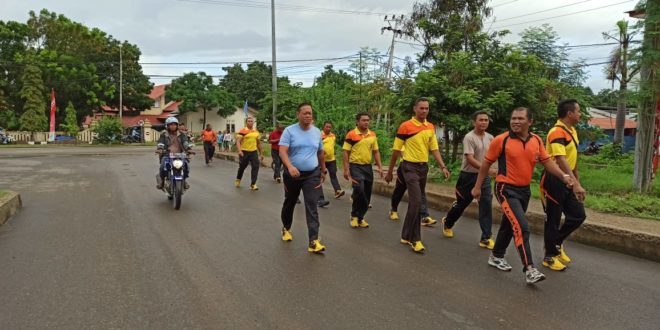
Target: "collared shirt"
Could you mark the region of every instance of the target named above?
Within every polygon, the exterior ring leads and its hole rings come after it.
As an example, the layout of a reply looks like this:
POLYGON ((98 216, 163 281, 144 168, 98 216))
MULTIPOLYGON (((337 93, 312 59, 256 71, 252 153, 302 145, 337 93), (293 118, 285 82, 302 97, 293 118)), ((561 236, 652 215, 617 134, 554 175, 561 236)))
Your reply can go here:
MULTIPOLYGON (((271 132, 269 136, 269 140, 280 140, 283 133, 283 131, 276 130, 272 132, 271 132)), ((275 143, 271 143, 271 150, 279 150, 279 141, 275 143)))
POLYGON ((259 140, 260 133, 256 128, 250 129, 246 127, 237 132, 238 136, 241 140, 241 150, 250 152, 257 150, 258 138, 259 140))
POLYGON ((393 146, 393 150, 398 151, 403 151, 405 146, 405 151, 402 157, 405 161, 416 163, 427 163, 429 159, 429 152, 435 150, 439 149, 434 125, 428 121, 420 122, 415 117, 403 123, 399 126, 393 146))
POLYGON ((335 152, 336 137, 334 133, 330 133, 326 135, 323 131, 321 136, 323 143, 324 157, 324 161, 327 162, 336 161, 335 152))
POLYGON ((168 148, 170 153, 179 153, 183 152, 184 147, 181 144, 181 140, 180 142, 179 135, 183 133, 177 131, 175 135, 168 132, 170 131, 166 131, 166 135, 168 139, 168 148))
POLYGON ((553 159, 557 156, 565 156, 567 161, 570 166, 571 170, 576 170, 578 153, 577 147, 579 144, 579 140, 577 130, 573 127, 569 128, 562 122, 558 120, 553 128, 550 129, 546 141, 546 148, 548 152, 553 159))
POLYGON ((378 150, 378 144, 375 132, 368 130, 363 135, 357 127, 347 133, 342 150, 350 151, 349 163, 363 165, 371 164, 373 153, 374 151, 378 150))
POLYGON ((300 171, 311 171, 315 169, 319 166, 318 159, 318 155, 323 149, 323 144, 321 138, 321 132, 317 127, 313 126, 305 130, 298 124, 294 124, 286 127, 279 142, 279 146, 287 146, 289 159, 292 165, 300 171))
POLYGON ((204 142, 213 142, 217 141, 217 137, 216 133, 212 130, 203 130, 201 133, 201 140, 204 142))
POLYGON ((463 140, 464 155, 462 160, 461 171, 471 173, 478 173, 479 169, 472 166, 467 160, 467 155, 472 155, 477 161, 482 162, 485 155, 489 147, 491 142, 494 138, 492 135, 486 132, 482 135, 477 135, 474 130, 473 130, 466 134, 463 140))
POLYGON ((514 133, 510 131, 499 135, 493 139, 486 155, 485 159, 489 161, 498 163, 498 174, 496 178, 496 182, 507 183, 516 186, 528 186, 531 182, 535 166, 538 161, 544 163, 551 160, 551 159, 544 146, 540 137, 532 133, 529 134, 526 140, 523 140, 514 133))

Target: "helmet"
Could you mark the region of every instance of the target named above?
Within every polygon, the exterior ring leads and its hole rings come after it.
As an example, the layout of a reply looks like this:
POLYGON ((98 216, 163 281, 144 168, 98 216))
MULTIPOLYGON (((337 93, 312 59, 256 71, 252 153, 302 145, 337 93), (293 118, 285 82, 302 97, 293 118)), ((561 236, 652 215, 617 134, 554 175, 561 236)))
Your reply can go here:
POLYGON ((177 118, 175 117, 168 117, 165 122, 165 124, 166 126, 173 123, 179 125, 179 122, 177 118))

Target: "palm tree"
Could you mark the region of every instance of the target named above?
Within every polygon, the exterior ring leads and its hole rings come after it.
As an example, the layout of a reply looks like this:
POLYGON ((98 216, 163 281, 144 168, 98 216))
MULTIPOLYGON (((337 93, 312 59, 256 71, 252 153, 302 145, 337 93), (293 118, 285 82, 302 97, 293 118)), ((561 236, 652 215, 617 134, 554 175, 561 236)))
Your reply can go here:
POLYGON ((606 76, 608 80, 612 80, 613 88, 615 80, 619 82, 619 89, 617 105, 617 110, 615 126, 614 143, 620 145, 623 141, 626 114, 627 110, 626 100, 628 84, 631 80, 640 71, 640 66, 637 60, 638 49, 631 49, 630 47, 634 37, 639 31, 634 29, 629 29, 628 21, 622 20, 617 22, 617 30, 613 33, 603 33, 604 40, 614 40, 619 44, 612 51, 609 57, 608 63, 605 69, 606 76))

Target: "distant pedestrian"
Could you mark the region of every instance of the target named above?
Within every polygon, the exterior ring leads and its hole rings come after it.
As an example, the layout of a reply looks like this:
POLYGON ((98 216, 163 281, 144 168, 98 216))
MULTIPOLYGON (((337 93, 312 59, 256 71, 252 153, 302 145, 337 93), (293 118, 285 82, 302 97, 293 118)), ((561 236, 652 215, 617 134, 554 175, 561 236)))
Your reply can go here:
MULTIPOLYGON (((326 168, 329 174, 331 183, 334 191, 334 198, 338 199, 344 195, 345 193, 340 184, 337 175, 337 167, 335 153, 336 136, 332 131, 333 126, 331 121, 326 121, 324 124, 322 134, 322 138, 324 149, 324 160, 326 168)), ((326 207, 330 202, 326 200, 322 188, 318 204, 319 207, 326 207)))
POLYGON ((225 133, 223 137, 223 143, 224 151, 226 152, 230 152, 231 150, 231 146, 233 141, 232 134, 228 131, 230 130, 225 130, 225 133))
POLYGON ((215 145, 217 142, 217 135, 213 130, 211 124, 207 124, 205 130, 202 131, 200 135, 203 143, 204 148, 205 162, 207 165, 212 161, 215 149, 215 145))
POLYGON ((217 143, 218 151, 220 152, 224 151, 223 149, 223 145, 224 133, 222 130, 218 130, 217 135, 217 143))
POLYGON ((344 140, 343 151, 344 178, 350 181, 353 188, 350 226, 354 228, 368 228, 369 224, 364 218, 369 207, 374 180, 372 162, 374 159, 381 178, 383 177, 383 172, 376 134, 374 131, 369 130, 370 114, 363 112, 356 115, 356 128, 348 132, 344 140))
POLYGON ((504 257, 507 248, 513 238, 517 250, 523 265, 523 270, 527 283, 531 284, 544 280, 546 276, 535 268, 530 247, 530 233, 526 213, 531 195, 530 185, 536 163, 540 161, 549 173, 561 178, 563 184, 572 187, 573 181, 569 175, 564 173, 551 159, 544 146, 540 137, 530 132, 529 128, 533 122, 532 115, 528 108, 520 107, 512 111, 510 119, 510 131, 498 135, 491 143, 480 169, 472 194, 475 199, 479 199, 481 194, 481 188, 493 163, 498 161, 498 174, 496 178, 495 195, 503 210, 502 220, 492 253, 488 261, 489 265, 503 271, 510 271, 512 268, 504 257))
MULTIPOLYGON (((494 137, 486 131, 490 123, 490 119, 487 112, 483 111, 477 111, 472 116, 472 122, 474 129, 465 135, 463 142, 463 158, 460 173, 455 188, 456 201, 452 205, 446 216, 442 219, 443 229, 443 236, 450 238, 454 236, 453 227, 462 215, 464 211, 471 203, 473 199, 471 192, 476 182, 477 176, 485 155, 494 137)), ((491 168, 481 187, 481 196, 478 202, 478 217, 481 230, 481 237, 479 243, 480 247, 492 250, 495 243, 492 237, 492 197, 490 176, 494 177, 497 173, 496 169, 491 168)))
POLYGON ((285 129, 279 142, 280 156, 285 168, 283 178, 285 193, 285 198, 281 213, 282 227, 282 240, 289 241, 293 239, 291 229, 295 207, 301 190, 303 194, 309 241, 308 251, 312 253, 320 253, 326 250, 325 246, 321 244, 319 237, 319 229, 320 225, 317 206, 321 185, 324 180, 326 170, 324 162, 323 149, 320 130, 313 125, 313 111, 311 105, 305 102, 300 104, 297 109, 298 123, 289 126, 285 129))
POLYGON ((450 173, 445 165, 439 152, 438 142, 435 131, 435 126, 426 120, 430 110, 429 99, 421 97, 416 100, 413 108, 414 114, 413 118, 401 124, 397 131, 393 147, 393 151, 385 180, 389 183, 393 178, 393 169, 401 155, 403 159, 400 165, 405 183, 408 190, 408 207, 402 231, 400 242, 409 245, 415 253, 423 253, 425 248, 421 240, 421 218, 419 214, 423 202, 429 166, 428 167, 429 154, 431 153, 442 170, 445 178, 449 178, 450 173))
POLYGON ((251 181, 250 190, 258 190, 256 183, 257 181, 260 163, 263 159, 263 155, 261 142, 259 138, 261 133, 254 127, 254 118, 248 117, 246 121, 246 127, 240 130, 237 137, 236 142, 239 158, 239 167, 235 182, 235 187, 239 187, 244 173, 244 171, 249 164, 251 167, 251 181))
POLYGON ((586 219, 586 215, 583 202, 586 194, 585 190, 580 184, 577 166, 579 141, 577 131, 575 127, 581 118, 580 107, 575 99, 560 101, 557 108, 558 120, 548 133, 546 143, 546 148, 549 154, 564 173, 568 174, 574 182, 572 189, 566 186, 561 178, 544 172, 541 179, 542 200, 546 214, 546 219, 544 231, 545 255, 542 265, 552 270, 561 271, 565 269, 567 264, 571 262, 563 247, 563 243, 570 234, 579 228, 586 219), (564 222, 561 223, 562 212, 565 216, 564 222))
POLYGON ((274 179, 277 183, 281 183, 281 160, 279 156, 279 145, 280 139, 283 133, 284 127, 281 123, 277 123, 274 131, 270 133, 269 138, 269 142, 271 145, 271 156, 273 164, 273 169, 274 173, 273 175, 274 179))

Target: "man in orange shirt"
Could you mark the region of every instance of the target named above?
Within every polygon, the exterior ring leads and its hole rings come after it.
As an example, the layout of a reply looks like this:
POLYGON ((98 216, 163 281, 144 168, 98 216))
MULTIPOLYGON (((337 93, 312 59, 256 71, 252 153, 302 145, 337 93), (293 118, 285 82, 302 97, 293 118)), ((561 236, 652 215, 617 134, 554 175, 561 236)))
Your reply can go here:
POLYGON ((201 132, 201 137, 204 147, 205 161, 207 165, 212 161, 213 156, 215 149, 215 145, 217 142, 217 135, 213 130, 211 124, 207 124, 206 129, 201 132))
POLYGON ((496 177, 495 195, 502 208, 503 214, 502 220, 492 253, 489 258, 488 264, 500 270, 509 271, 513 269, 504 258, 505 253, 512 237, 523 264, 523 269, 528 285, 544 280, 546 276, 534 267, 529 241, 530 233, 526 213, 531 195, 530 186, 535 165, 539 161, 543 164, 547 172, 561 179, 565 185, 572 187, 573 181, 570 176, 561 170, 548 154, 540 137, 530 132, 529 128, 533 122, 532 115, 529 109, 522 107, 513 109, 510 120, 510 131, 501 134, 493 139, 481 164, 480 170, 474 187, 471 192, 474 199, 479 199, 481 195, 481 187, 493 163, 498 162, 498 173, 496 177))

